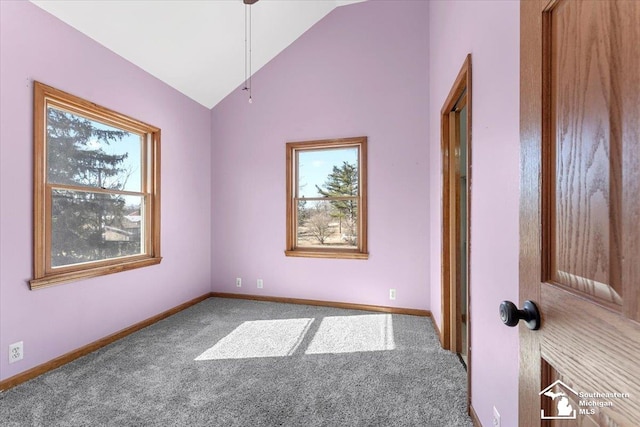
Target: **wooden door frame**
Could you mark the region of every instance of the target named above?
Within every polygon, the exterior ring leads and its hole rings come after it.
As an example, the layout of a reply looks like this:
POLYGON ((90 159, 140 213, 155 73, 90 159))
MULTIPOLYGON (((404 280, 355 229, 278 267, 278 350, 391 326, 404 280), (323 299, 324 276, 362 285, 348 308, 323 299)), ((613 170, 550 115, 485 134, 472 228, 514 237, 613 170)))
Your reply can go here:
MULTIPOLYGON (((539 279, 543 268, 540 257, 542 246, 541 238, 542 230, 540 211, 542 204, 541 195, 542 123, 543 119, 549 120, 549 116, 543 117, 542 98, 540 94, 542 84, 542 16, 540 12, 546 0, 522 1, 520 15, 520 168, 521 172, 519 218, 520 251, 519 256, 519 307, 527 300, 540 301, 540 282, 529 278, 539 279)), ((519 334, 519 421, 526 423, 540 419, 540 398, 533 390, 542 389, 540 374, 541 370, 540 349, 540 334, 532 333, 521 324, 519 334)))
MULTIPOLYGON (((472 155, 471 144, 472 115, 471 54, 468 53, 441 110, 441 142, 442 164, 442 263, 441 300, 442 318, 440 340, 443 348, 457 353, 462 350, 461 337, 458 327, 461 316, 459 305, 461 296, 457 281, 461 269, 459 257, 457 225, 459 221, 459 206, 458 187, 459 173, 450 167, 454 159, 450 156, 452 136, 458 132, 458 122, 456 114, 452 114, 462 97, 466 99, 467 113, 467 191, 468 196, 467 205, 467 313, 470 313, 470 277, 469 272, 470 254, 471 170, 472 155), (455 214, 451 215, 451 205, 456 204, 455 214)), ((468 407, 471 400, 471 332, 470 316, 467 316, 467 365, 468 407)), ((459 148, 459 138, 455 138, 458 144, 454 149, 459 148)))

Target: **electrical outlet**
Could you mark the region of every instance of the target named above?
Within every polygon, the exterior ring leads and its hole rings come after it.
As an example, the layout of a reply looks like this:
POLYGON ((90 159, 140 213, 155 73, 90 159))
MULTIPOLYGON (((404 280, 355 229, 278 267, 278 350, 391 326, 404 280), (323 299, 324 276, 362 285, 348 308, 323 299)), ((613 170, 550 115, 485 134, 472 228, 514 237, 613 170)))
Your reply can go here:
POLYGON ((495 406, 493 408, 493 427, 501 427, 501 424, 500 415, 495 406))
POLYGON ((23 359, 24 355, 23 350, 23 342, 21 341, 9 345, 9 363, 13 363, 23 359))
POLYGON ((389 299, 391 300, 395 300, 396 298, 396 289, 390 289, 389 292, 389 299))
POLYGON ((257 288, 258 288, 262 289, 263 287, 263 279, 257 279, 257 288))
POLYGON ((237 287, 241 287, 242 285, 242 279, 240 278, 236 278, 236 285, 237 287))

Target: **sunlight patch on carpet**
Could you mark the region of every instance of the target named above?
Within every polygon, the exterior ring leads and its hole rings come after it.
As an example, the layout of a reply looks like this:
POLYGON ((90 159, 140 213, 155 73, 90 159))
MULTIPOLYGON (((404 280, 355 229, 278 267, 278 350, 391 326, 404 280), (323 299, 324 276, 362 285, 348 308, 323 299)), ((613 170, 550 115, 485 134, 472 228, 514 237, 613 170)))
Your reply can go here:
POLYGON ((388 314, 375 314, 371 315, 341 316, 327 317, 323 318, 317 332, 305 352, 307 354, 346 353, 374 351, 394 350, 395 346, 393 331, 392 316, 388 314))
POLYGON ((314 319, 310 318, 299 318, 296 319, 258 320, 244 322, 233 331, 195 359, 196 361, 211 360, 271 357, 280 357, 292 355, 300 344, 314 319))

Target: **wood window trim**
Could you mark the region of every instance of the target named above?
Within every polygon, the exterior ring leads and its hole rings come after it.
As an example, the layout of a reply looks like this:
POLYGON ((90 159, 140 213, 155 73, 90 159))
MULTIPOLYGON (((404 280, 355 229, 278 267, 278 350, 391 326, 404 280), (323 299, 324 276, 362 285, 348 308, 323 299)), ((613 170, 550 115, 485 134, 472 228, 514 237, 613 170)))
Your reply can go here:
MULTIPOLYGON (((34 82, 34 198, 33 211, 34 233, 34 250, 33 279, 28 282, 32 290, 88 278, 159 264, 162 260, 160 249, 160 129, 60 90, 38 82, 34 82), (144 230, 145 253, 136 255, 53 268, 51 266, 51 225, 51 185, 47 183, 46 138, 47 106, 52 106, 126 131, 146 135, 146 139, 143 143, 141 190, 145 197, 144 230)), ((99 188, 87 187, 87 191, 100 192, 99 188)))
POLYGON ((286 256, 297 257, 341 259, 368 259, 367 212, 367 136, 309 141, 291 142, 286 143, 286 248, 284 252, 286 256), (359 187, 358 202, 358 249, 322 248, 305 248, 296 246, 297 224, 296 217, 295 188, 297 184, 297 177, 296 152, 301 151, 346 148, 349 147, 358 147, 358 183, 359 187))

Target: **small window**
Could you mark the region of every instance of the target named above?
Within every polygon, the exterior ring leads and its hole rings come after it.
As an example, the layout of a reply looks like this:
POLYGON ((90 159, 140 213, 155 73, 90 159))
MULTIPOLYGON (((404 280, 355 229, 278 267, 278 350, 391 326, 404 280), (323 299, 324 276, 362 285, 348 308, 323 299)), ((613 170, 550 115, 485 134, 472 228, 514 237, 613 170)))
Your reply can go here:
POLYGON ((30 283, 32 289, 89 277, 97 276, 160 263, 160 215, 159 180, 160 130, 151 126, 35 81, 34 103, 34 277, 30 283))
POLYGON ((367 192, 366 177, 367 137, 362 137, 340 139, 287 143, 287 247, 285 254, 289 256, 367 259, 367 192))

